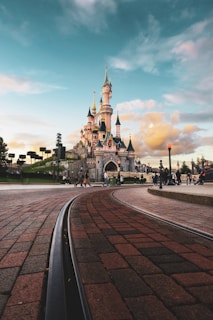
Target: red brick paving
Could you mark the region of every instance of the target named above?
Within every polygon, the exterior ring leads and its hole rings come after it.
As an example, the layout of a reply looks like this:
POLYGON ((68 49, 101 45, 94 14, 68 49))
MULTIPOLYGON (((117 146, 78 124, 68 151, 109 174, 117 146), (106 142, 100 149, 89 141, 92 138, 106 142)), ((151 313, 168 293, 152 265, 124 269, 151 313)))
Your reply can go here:
MULTIPOLYGON (((58 215, 63 205, 73 196, 80 193, 91 193, 89 197, 84 195, 74 203, 71 218, 71 229, 81 276, 92 315, 93 320, 123 319, 140 320, 144 319, 153 320, 208 320, 213 318, 213 246, 211 241, 204 240, 147 218, 133 208, 125 207, 116 201, 110 196, 112 188, 71 188, 64 189, 1 192, 0 223, 0 312, 1 320, 42 320, 44 316, 44 305, 42 289, 47 273, 48 255, 52 232, 58 215)), ((173 219, 176 217, 183 222, 188 218, 197 227, 200 222, 204 230, 213 230, 213 226, 209 219, 212 208, 184 203, 179 201, 159 198, 147 193, 140 188, 118 190, 119 196, 129 202, 146 209, 173 219), (195 220, 197 211, 199 219, 195 220), (209 221, 205 227, 205 219, 209 221)))
MULTIPOLYGON (((137 212, 131 207, 124 207, 112 198, 109 191, 92 194, 88 198, 84 195, 73 204, 71 214, 71 226, 73 241, 76 248, 76 255, 79 262, 80 272, 93 319, 107 320, 112 319, 129 319, 139 320, 144 319, 175 320, 206 320, 213 316, 212 292, 213 252, 213 243, 209 240, 202 239, 198 236, 170 227, 162 222, 157 222, 137 212), (75 221, 85 229, 84 238, 87 237, 87 242, 80 241, 75 221), (130 312, 125 315, 114 313, 115 304, 130 312), (89 247, 90 255, 87 255, 85 263, 82 263, 82 251, 89 247), (110 282, 113 289, 110 293, 111 300, 108 293, 110 282)), ((180 207, 181 201, 169 200, 170 208, 175 205, 180 207)), ((127 190, 118 190, 124 192, 126 197, 127 190)), ((183 207, 183 214, 188 215, 183 207)), ((155 201, 152 196, 152 202, 152 207, 155 201)))
MULTIPOLYGON (((0 196, 0 258, 0 314, 1 320, 33 320, 42 319, 43 312, 42 289, 47 272, 48 256, 52 232, 58 215, 61 209, 64 205, 73 195, 78 194, 80 190, 77 188, 59 189, 43 190, 17 190, 1 191, 0 196)), ((87 189, 80 192, 87 192, 87 189)))

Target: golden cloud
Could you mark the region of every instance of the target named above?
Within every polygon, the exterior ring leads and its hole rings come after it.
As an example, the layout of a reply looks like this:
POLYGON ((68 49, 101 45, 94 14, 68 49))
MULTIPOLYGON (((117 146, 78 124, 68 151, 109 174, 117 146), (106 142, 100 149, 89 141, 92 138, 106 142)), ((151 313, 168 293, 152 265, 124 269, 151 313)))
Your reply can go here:
POLYGON ((198 131, 200 131, 199 127, 198 127, 194 125, 189 124, 185 126, 183 130, 184 133, 187 134, 194 133, 198 131))

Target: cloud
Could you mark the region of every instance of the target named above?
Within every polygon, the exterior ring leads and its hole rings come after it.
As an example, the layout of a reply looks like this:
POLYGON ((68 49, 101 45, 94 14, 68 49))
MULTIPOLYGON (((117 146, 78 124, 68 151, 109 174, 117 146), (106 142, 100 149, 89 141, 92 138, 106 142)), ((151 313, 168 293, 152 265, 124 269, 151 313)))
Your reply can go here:
POLYGON ((117 56, 111 57, 108 58, 111 68, 120 69, 127 71, 131 70, 142 69, 144 72, 157 74, 159 72, 158 67, 158 63, 168 59, 168 52, 166 42, 164 41, 165 46, 159 42, 163 40, 159 38, 160 30, 160 25, 158 21, 151 15, 148 16, 148 22, 147 31, 142 30, 127 43, 126 47, 123 48, 117 56))
POLYGON ((110 14, 114 14, 117 9, 117 2, 119 1, 113 0, 107 0, 109 1, 101 0, 60 0, 61 5, 63 13, 57 20, 59 24, 60 28, 63 32, 68 33, 72 32, 81 27, 83 27, 93 31, 94 32, 99 32, 107 27, 107 21, 106 17, 110 14))
POLYGON ((160 103, 152 99, 147 100, 143 101, 138 99, 134 100, 133 100, 120 103, 117 104, 117 110, 127 111, 140 110, 155 110, 161 108, 162 106, 160 103))
POLYGON ((10 126, 12 127, 20 125, 20 126, 29 124, 30 127, 34 126, 38 127, 44 127, 46 128, 51 126, 46 122, 41 120, 39 117, 37 119, 34 115, 20 114, 12 113, 14 114, 4 113, 0 113, 1 122, 2 120, 6 126, 10 127, 10 126))
MULTIPOLYGON (((15 158, 18 158, 21 150, 21 154, 25 154, 29 151, 34 151, 41 155, 40 150, 39 152, 40 147, 44 147, 45 146, 48 150, 48 145, 52 145, 52 142, 48 144, 48 138, 43 136, 42 134, 34 134, 27 132, 18 132, 20 133, 16 133, 14 137, 8 141, 7 142, 8 147, 11 152, 15 153, 15 158)), ((50 149, 52 152, 52 147, 50 149)))
POLYGON ((180 121, 184 123, 184 122, 188 122, 205 123, 212 123, 213 121, 213 113, 205 112, 194 113, 186 112, 185 113, 181 112, 180 111, 179 118, 180 116, 180 121))
POLYGON ((24 150, 26 145, 25 142, 21 142, 16 140, 12 140, 8 142, 8 148, 12 150, 24 150))
POLYGON ((183 128, 183 133, 188 134, 192 134, 201 130, 200 128, 194 125, 189 124, 187 125, 183 128))
MULTIPOLYGON (((209 82, 209 88, 203 89, 198 86, 188 90, 184 89, 178 88, 174 90, 174 93, 169 93, 163 94, 164 102, 165 105, 172 106, 194 106, 194 109, 198 107, 203 107, 209 108, 213 101, 213 85, 212 88, 209 82)), ((203 84, 204 83, 208 80, 203 80, 203 84)))
POLYGON ((39 82, 35 82, 29 79, 21 78, 19 77, 2 74, 0 74, 0 95, 4 95, 6 94, 13 93, 21 95, 25 95, 27 94, 31 95, 34 94, 40 94, 54 90, 58 90, 65 89, 65 88, 59 86, 55 86, 48 84, 39 82))
MULTIPOLYGON (((143 157, 147 156, 156 158, 157 159, 168 155, 168 151, 167 147, 168 143, 172 143, 172 151, 173 155, 191 154, 197 150, 202 144, 202 138, 198 134, 202 129, 195 125, 188 123, 182 127, 179 112, 175 111, 173 114, 169 114, 161 112, 145 112, 143 115, 135 112, 121 114, 122 120, 127 121, 125 129, 122 126, 122 131, 126 133, 126 138, 128 141, 127 135, 131 134, 133 138, 135 151, 143 157), (127 127, 130 122, 134 122, 134 132, 130 131, 127 127)), ((209 138, 209 145, 211 145, 212 140, 209 138)))
POLYGON ((164 77, 168 73, 174 80, 177 85, 173 92, 165 92, 164 97, 166 105, 179 105, 181 106, 189 104, 197 107, 204 106, 207 108, 213 103, 213 79, 212 75, 213 63, 213 19, 212 15, 201 21, 196 22, 187 28, 182 32, 176 35, 168 36, 161 35, 161 28, 160 23, 156 20, 154 16, 150 15, 147 22, 147 30, 143 29, 134 37, 126 45, 116 56, 112 56, 108 58, 108 63, 111 68, 118 69, 125 71, 133 71, 139 69, 156 76, 164 77))
POLYGON ((0 13, 1 17, 0 26, 0 33, 6 35, 10 38, 14 40, 24 46, 28 46, 31 42, 31 38, 30 25, 28 20, 19 21, 14 13, 15 12, 10 12, 4 5, 0 5, 0 13))
POLYGON ((78 143, 80 139, 80 130, 76 130, 66 136, 65 139, 65 141, 69 146, 71 141, 71 145, 70 149, 78 143))
POLYGON ((209 146, 209 148, 213 149, 213 136, 206 136, 201 138, 202 142, 202 146, 209 146))

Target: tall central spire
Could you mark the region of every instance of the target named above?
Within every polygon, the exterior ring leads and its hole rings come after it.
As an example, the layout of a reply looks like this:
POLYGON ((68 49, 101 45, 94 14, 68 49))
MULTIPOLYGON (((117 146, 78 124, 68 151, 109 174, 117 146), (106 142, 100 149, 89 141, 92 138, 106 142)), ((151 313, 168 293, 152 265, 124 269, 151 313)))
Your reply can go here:
POLYGON ((108 77, 108 69, 106 66, 105 70, 105 74, 104 85, 109 84, 108 77))
POLYGON ((100 111, 102 118, 106 119, 105 120, 106 128, 107 132, 111 132, 111 116, 113 112, 113 108, 112 110, 110 103, 110 100, 112 96, 112 84, 109 82, 108 77, 108 70, 106 67, 105 72, 105 76, 104 83, 102 87, 102 93, 103 99, 100 111))
POLYGON ((96 113, 96 109, 95 96, 96 92, 94 89, 93 94, 93 101, 92 110, 92 114, 95 115, 96 113))

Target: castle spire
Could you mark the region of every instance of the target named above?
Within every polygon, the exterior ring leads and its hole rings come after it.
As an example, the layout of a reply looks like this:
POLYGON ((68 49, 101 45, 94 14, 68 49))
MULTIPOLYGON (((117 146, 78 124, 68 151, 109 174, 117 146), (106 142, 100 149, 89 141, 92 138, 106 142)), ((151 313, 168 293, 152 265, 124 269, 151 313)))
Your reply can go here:
POLYGON ((93 101, 92 110, 92 114, 95 115, 96 113, 96 109, 95 96, 96 92, 94 89, 93 94, 93 101))
POLYGON ((108 77, 108 69, 106 66, 105 70, 105 74, 104 85, 105 85, 109 84, 108 77))
POLYGON ((117 116, 116 125, 121 125, 119 118, 118 112, 117 111, 117 116))
POLYGON ((101 107, 100 110, 101 117, 104 118, 107 132, 111 132, 111 118, 113 111, 110 104, 110 100, 112 96, 112 84, 109 82, 108 77, 108 71, 106 67, 105 72, 105 81, 103 86, 102 87, 102 94, 103 100, 100 107, 101 107))
POLYGON ((135 151, 132 144, 131 137, 130 135, 130 137, 129 144, 127 148, 127 151, 130 152, 134 152, 135 151))
POLYGON ((117 119, 115 124, 116 126, 116 137, 119 138, 120 138, 120 124, 121 126, 120 122, 118 112, 117 115, 117 119))

